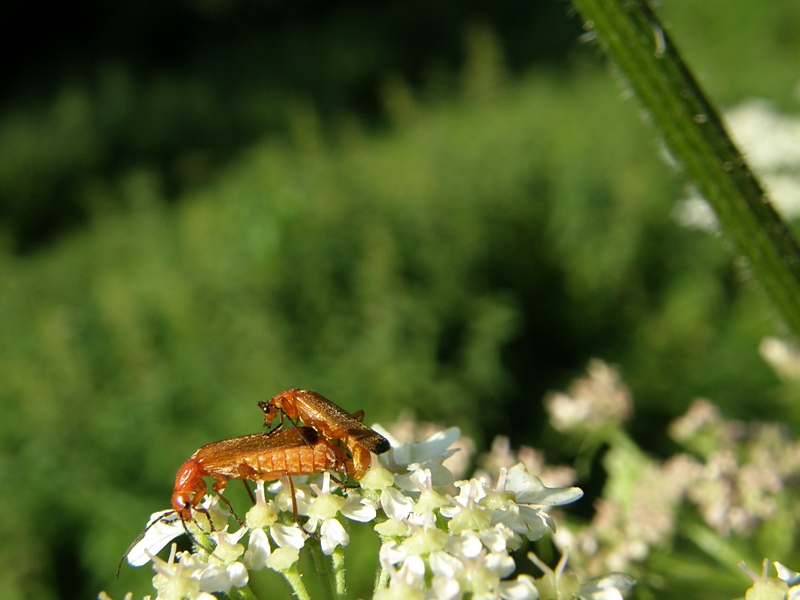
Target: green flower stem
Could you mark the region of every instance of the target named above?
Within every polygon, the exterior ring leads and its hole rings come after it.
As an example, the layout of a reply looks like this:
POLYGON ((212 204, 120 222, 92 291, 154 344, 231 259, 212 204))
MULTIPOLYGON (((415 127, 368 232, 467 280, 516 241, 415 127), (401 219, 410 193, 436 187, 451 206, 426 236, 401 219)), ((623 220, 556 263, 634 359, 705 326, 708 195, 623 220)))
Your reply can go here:
POLYGON ((600 44, 618 66, 660 130, 671 153, 684 167, 701 195, 711 204, 723 228, 749 262, 751 268, 773 302, 795 334, 800 335, 800 251, 786 225, 771 206, 759 184, 725 130, 717 110, 706 96, 681 58, 666 32, 645 0, 572 0, 586 21, 585 27, 595 33, 600 44))
POLYGON ((389 574, 388 570, 383 567, 381 567, 376 574, 373 596, 375 596, 379 590, 385 589, 388 587, 389 579, 389 574))
POLYGON ((337 546, 332 556, 332 560, 334 579, 334 591, 337 597, 341 599, 345 598, 346 590, 345 563, 344 552, 342 546, 337 546))
POLYGON ((299 571, 295 562, 287 571, 280 571, 292 589, 295 596, 300 600, 311 600, 310 596, 302 580, 302 576, 299 571))
POLYGON ((335 584, 332 569, 322 550, 319 539, 315 538, 310 538, 307 543, 310 548, 319 579, 323 597, 326 600, 332 600, 339 597, 334 595, 335 584))
POLYGON ((250 586, 246 586, 242 588, 232 588, 227 595, 232 600, 257 600, 257 598, 249 587, 250 586))

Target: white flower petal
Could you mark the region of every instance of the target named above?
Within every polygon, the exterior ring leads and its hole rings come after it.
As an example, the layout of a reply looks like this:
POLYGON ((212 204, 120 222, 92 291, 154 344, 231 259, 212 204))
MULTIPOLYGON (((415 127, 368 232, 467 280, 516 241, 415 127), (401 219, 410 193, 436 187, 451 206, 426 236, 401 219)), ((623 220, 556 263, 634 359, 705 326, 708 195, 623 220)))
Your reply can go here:
POLYGON ((446 506, 441 508, 440 512, 442 516, 448 519, 451 519, 463 509, 463 506, 459 505, 455 505, 451 506, 446 506))
POLYGON ((626 590, 634 586, 636 582, 632 577, 622 573, 610 573, 610 574, 599 577, 580 586, 580 597, 591 600, 622 600, 621 590, 626 590))
POLYGON ((299 553, 298 549, 290 547, 282 547, 276 549, 268 558, 266 562, 266 566, 277 571, 287 571, 292 565, 296 563, 299 558, 299 553))
POLYGON ((321 547, 325 555, 331 555, 338 545, 346 546, 349 543, 350 539, 348 534, 342 525, 337 519, 332 518, 324 521, 320 529, 321 539, 321 547))
POLYGON ((459 488, 459 494, 455 499, 456 503, 463 507, 469 506, 470 501, 479 502, 486 497, 485 482, 483 479, 469 479, 455 482, 455 486, 459 488))
POLYGON ((418 492, 416 485, 413 480, 409 474, 395 474, 394 479, 394 486, 395 486, 404 492, 412 492, 410 493, 418 492))
POLYGON ((352 493, 347 495, 347 501, 341 510, 341 514, 351 520, 359 522, 368 522, 372 520, 378 515, 374 505, 364 500, 357 494, 352 493))
POLYGON ((210 536, 217 546, 224 545, 236 545, 248 530, 246 527, 241 528, 235 532, 231 533, 227 532, 227 525, 221 530, 210 533, 210 536))
POLYGON ((406 584, 419 589, 423 589, 425 574, 425 564, 422 558, 418 556, 412 555, 405 560, 402 567, 397 573, 397 577, 406 584))
POLYGON ((502 581, 500 584, 500 597, 504 600, 538 600, 539 594, 534 582, 533 577, 524 574, 518 576, 517 579, 509 581, 502 581))
POLYGON ((388 517, 394 519, 402 521, 407 518, 413 509, 414 501, 412 498, 406 496, 399 490, 395 488, 387 488, 381 494, 381 506, 388 517))
MULTIPOLYGON (((431 474, 431 480, 434 486, 438 486, 442 487, 447 486, 453 483, 454 479, 452 472, 449 469, 439 462, 431 461, 425 464, 426 468, 431 474)), ((447 458, 447 456, 443 456, 442 459, 447 458)))
POLYGON ((241 557, 245 550, 244 546, 238 543, 238 539, 247 531, 244 528, 233 534, 227 533, 227 524, 223 530, 214 532, 210 535, 216 546, 211 556, 217 561, 225 565, 231 564, 236 561, 241 557))
POLYGON ((497 573, 501 579, 510 575, 514 572, 516 566, 514 560, 507 554, 503 552, 492 552, 486 556, 484 564, 486 568, 497 573))
POLYGON ((373 529, 383 538, 399 538, 408 537, 410 534, 410 529, 407 523, 393 519, 387 519, 385 522, 376 524, 373 529))
POLYGON ((431 513, 429 512, 417 513, 413 512, 403 521, 409 525, 414 525, 423 526, 430 521, 431 513))
POLYGON ((566 488, 546 488, 538 477, 531 475, 524 464, 518 463, 509 470, 506 478, 505 489, 514 493, 516 497, 516 502, 520 504, 531 504, 553 506, 567 504, 575 501, 583 496, 583 491, 576 487, 566 488))
POLYGON ((388 452, 381 456, 382 462, 391 466, 405 466, 415 463, 422 463, 443 455, 448 448, 460 437, 460 431, 456 426, 443 431, 439 432, 418 443, 412 442, 398 447, 394 447, 388 452))
POLYGON ((228 593, 232 585, 226 569, 218 565, 210 565, 202 571, 199 578, 201 591, 212 592, 217 592, 228 593))
POLYGON ((491 552, 505 552, 507 549, 507 542, 508 536, 507 532, 513 534, 513 532, 507 527, 501 523, 489 529, 478 532, 481 541, 491 552))
POLYGON ((454 579, 457 573, 463 571, 464 567, 463 562, 454 556, 442 551, 438 551, 430 554, 429 559, 429 563, 432 573, 436 576, 440 576, 445 578, 454 579))
POLYGON ((443 487, 452 484, 454 480, 452 472, 442 464, 444 460, 457 451, 457 449, 447 451, 441 455, 423 463, 412 463, 407 467, 413 472, 396 474, 394 482, 396 486, 405 491, 412 492, 418 492, 420 488, 420 478, 418 474, 421 472, 426 472, 425 479, 426 482, 425 487, 439 486, 443 487))
POLYGON ((398 546, 395 542, 391 541, 382 545, 379 552, 379 561, 382 567, 391 571, 391 567, 405 560, 409 553, 401 546, 398 546))
POLYGON ((266 565, 266 560, 269 556, 271 552, 271 548, 267 534, 263 529, 259 528, 252 531, 249 538, 248 548, 244 555, 243 559, 245 564, 249 569, 256 570, 263 569, 266 565))
POLYGON ((472 531, 466 531, 459 537, 451 537, 448 542, 448 548, 453 555, 463 558, 475 559, 483 552, 483 546, 479 537, 472 531))
POLYGON ((129 551, 126 558, 128 563, 135 567, 142 566, 151 560, 151 556, 155 555, 175 538, 186 532, 178 515, 171 510, 166 510, 153 513, 148 522, 148 528, 142 538, 129 551))
POLYGON ((500 515, 500 521, 514 531, 525 536, 531 541, 535 541, 541 538, 547 530, 549 525, 552 521, 547 514, 537 508, 525 506, 514 506, 513 509, 506 512, 500 515))
POLYGON ((453 600, 459 597, 461 591, 460 586, 457 580, 447 577, 439 576, 433 578, 432 585, 436 600, 453 600))
POLYGON ((241 588, 247 585, 249 580, 249 575, 247 569, 243 563, 237 561, 227 566, 227 570, 228 576, 233 586, 237 588, 241 588))
POLYGON ((184 571, 190 572, 195 571, 199 572, 206 568, 207 564, 207 554, 193 554, 189 552, 181 552, 179 555, 179 561, 184 571))
POLYGON ((291 526, 275 523, 270 529, 271 536, 277 545, 282 548, 290 547, 299 550, 304 546, 306 535, 297 524, 291 526))
POLYGON ((425 488, 430 489, 432 486, 431 475, 429 470, 414 462, 413 464, 409 465, 410 477, 411 481, 417 485, 420 490, 425 488))
POLYGON ((786 582, 790 587, 797 585, 800 581, 800 573, 792 571, 782 564, 778 562, 773 562, 774 566, 778 575, 778 578, 786 582))
POLYGON ((288 485, 282 485, 275 496, 274 501, 279 510, 286 512, 293 512, 295 502, 297 507, 297 513, 300 515, 307 515, 309 507, 312 497, 311 492, 307 485, 298 483, 295 477, 294 482, 294 500, 293 502, 292 487, 288 485))

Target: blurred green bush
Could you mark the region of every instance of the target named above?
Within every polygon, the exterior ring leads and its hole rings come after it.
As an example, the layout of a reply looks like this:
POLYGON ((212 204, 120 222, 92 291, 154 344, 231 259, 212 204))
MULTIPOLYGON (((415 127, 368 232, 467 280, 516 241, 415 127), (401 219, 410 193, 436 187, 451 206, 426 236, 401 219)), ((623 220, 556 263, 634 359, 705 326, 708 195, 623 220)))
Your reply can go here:
MULTIPOLYGON (((75 188, 90 222, 39 251, 17 256, 10 240, 0 255, 0 472, 9 487, 0 521, 8 542, 0 547, 0 585, 5 598, 87 597, 104 588, 118 598, 128 589, 146 594, 150 573, 125 568, 120 584, 111 580, 118 558, 152 511, 167 507, 176 468, 201 444, 259 430, 257 402, 289 387, 315 388, 349 410, 366 409, 368 422, 393 420, 406 407, 427 418, 460 425, 480 439, 505 431, 518 443, 542 444, 541 394, 581 370, 591 355, 619 364, 638 401, 637 433, 655 451, 668 442, 652 430, 704 393, 734 416, 776 416, 796 425, 792 390, 785 391, 757 355, 758 341, 775 328, 767 306, 721 239, 679 228, 669 215, 683 185, 659 157, 659 145, 604 70, 580 58, 568 71, 539 69, 519 79, 504 70, 497 41, 483 29, 474 29, 458 91, 419 91, 392 77, 382 89, 388 125, 369 130, 354 117, 321 120, 310 103, 292 102, 285 137, 267 137, 246 147, 207 178, 204 155, 181 154, 186 176, 178 186, 159 169, 137 159, 108 174, 92 170, 106 143, 85 124, 134 95, 120 82, 108 88, 112 100, 89 104, 83 92, 64 88, 45 115, 5 113, 0 124, 0 184, 4 197, 21 201, 56 194, 71 172, 83 173, 75 188)), ((780 15, 795 14, 789 2, 771 20, 749 21, 748 38, 781 49, 770 66, 778 77, 785 75, 791 40, 768 41, 780 15)), ((755 91, 789 94, 775 78, 748 89, 746 77, 715 75, 728 82, 726 102, 755 91)), ((711 22, 693 42, 696 54, 709 56, 728 30, 711 22)), ((681 19, 694 19, 690 1, 665 6, 681 42, 681 19)), ((188 86, 173 99, 179 112, 203 98, 188 86)), ((164 131, 165 138, 180 140, 186 131, 164 131)), ((764 67, 728 64, 728 72, 764 67)), ((758 10, 740 2, 737 15, 758 10)))

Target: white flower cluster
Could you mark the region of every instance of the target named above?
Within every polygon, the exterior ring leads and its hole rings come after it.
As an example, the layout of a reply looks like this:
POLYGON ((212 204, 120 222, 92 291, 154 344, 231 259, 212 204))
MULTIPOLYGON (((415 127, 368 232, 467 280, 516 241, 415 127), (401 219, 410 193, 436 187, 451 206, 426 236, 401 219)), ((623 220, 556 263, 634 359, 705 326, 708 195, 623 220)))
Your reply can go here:
POLYGON ((213 496, 205 499, 206 519, 197 511, 197 523, 184 523, 168 510, 152 515, 155 522, 128 555, 128 562, 137 567, 152 560, 156 575, 153 580, 158 600, 212 600, 212 591, 225 593, 247 585, 250 572, 267 567, 283 573, 289 582, 301 549, 313 536, 324 554, 332 555, 350 542, 343 520, 372 522, 382 542, 379 557, 381 571, 375 597, 381 600, 424 598, 442 600, 503 598, 517 600, 557 597, 621 598, 620 591, 633 584, 623 576, 594 581, 583 587, 569 579, 572 592, 565 596, 566 587, 560 585, 563 563, 556 578, 551 570, 538 580, 523 574, 511 579, 516 567, 510 553, 522 546, 524 539, 535 541, 555 525, 545 509, 572 502, 583 496, 579 488, 548 488, 521 463, 500 471, 498 482, 491 484, 483 478, 454 482, 457 495, 445 492, 453 478, 442 462, 456 450, 450 448, 461 434, 456 427, 432 435, 427 441, 396 446, 379 458, 373 456, 371 467, 360 482, 360 490, 338 490, 326 472, 320 484, 277 482, 268 488, 276 495, 268 501, 263 482, 258 482, 255 505, 246 513, 245 526, 229 534, 229 515, 213 496), (188 528, 199 543, 193 552, 176 553, 174 545, 166 562, 154 555, 188 528), (289 517, 295 511, 304 518, 302 526, 289 517))
POLYGON ((577 379, 571 385, 567 393, 551 393, 545 399, 545 407, 550 417, 550 423, 556 430, 564 432, 575 428, 593 430, 622 423, 630 418, 633 410, 632 395, 617 371, 599 359, 592 359, 587 367, 588 377, 577 379))
POLYGON ((719 409, 707 400, 699 399, 693 404, 686 414, 670 426, 670 435, 677 441, 701 457, 702 461, 690 455, 677 455, 674 459, 680 458, 682 463, 681 472, 687 499, 698 507, 703 518, 719 535, 726 536, 731 534, 750 535, 762 524, 776 517, 786 500, 785 491, 791 490, 800 473, 800 442, 794 440, 784 425, 773 423, 744 423, 726 420, 719 409))
MULTIPOLYGON (((608 476, 602 497, 595 501, 595 513, 589 523, 566 522, 552 538, 558 548, 572 553, 571 571, 583 577, 591 577, 612 571, 628 571, 653 567, 648 558, 671 551, 676 539, 688 537, 693 541, 716 538, 713 556, 722 555, 718 548, 726 545, 735 553, 736 544, 746 545, 766 531, 780 531, 789 544, 794 520, 790 507, 795 505, 796 482, 800 476, 800 442, 793 439, 786 425, 771 423, 746 423, 725 419, 719 409, 708 400, 698 399, 686 413, 669 426, 670 437, 687 450, 660 461, 643 452, 618 425, 631 395, 615 372, 598 361, 591 361, 588 376, 572 383, 568 394, 552 394, 547 406, 553 426, 574 436, 583 448, 607 444, 602 463, 608 476)), ((800 600, 799 586, 794 595, 800 600)))
POLYGON ((533 578, 525 575, 506 580, 517 568, 509 553, 521 547, 523 536, 530 540, 538 540, 553 523, 543 507, 569 503, 581 498, 582 492, 577 488, 547 488, 521 464, 502 471, 498 483, 491 487, 483 478, 456 482, 459 492, 455 497, 443 494, 436 489, 449 483, 449 472, 441 470, 441 463, 448 453, 439 452, 458 437, 458 429, 451 429, 436 435, 424 444, 415 444, 413 461, 397 452, 389 453, 386 468, 373 469, 362 480, 362 487, 380 492, 380 504, 387 519, 374 527, 383 541, 380 553, 380 563, 389 580, 387 586, 375 596, 383 600, 405 597, 410 593, 419 598, 430 597, 440 600, 451 600, 469 594, 476 598, 537 599, 538 593, 533 578), (423 448, 439 438, 429 454, 423 448))
POLYGON ((242 588, 249 583, 249 571, 257 571, 267 567, 282 573, 291 571, 298 560, 300 551, 311 534, 319 540, 323 553, 331 555, 337 547, 349 544, 349 536, 338 517, 364 522, 373 520, 376 515, 375 505, 362 499, 355 490, 348 490, 345 495, 334 493, 329 473, 323 473, 321 487, 314 484, 294 484, 290 487, 279 482, 269 487, 275 496, 267 501, 263 481, 257 482, 256 501, 245 517, 245 526, 232 533, 228 532, 230 514, 218 501, 218 497, 208 496, 203 505, 207 520, 199 510, 195 514, 196 521, 183 523, 173 511, 161 511, 152 515, 146 534, 128 553, 127 560, 133 566, 141 566, 152 560, 156 575, 152 580, 159 600, 214 600, 213 592, 229 593, 232 588, 242 588), (193 552, 176 553, 174 544, 167 562, 154 555, 175 538, 185 533, 187 529, 199 543, 193 552), (298 523, 286 524, 279 519, 283 515, 292 515, 296 504, 298 514, 309 517, 302 527, 298 523), (247 538, 247 548, 240 542, 247 538))

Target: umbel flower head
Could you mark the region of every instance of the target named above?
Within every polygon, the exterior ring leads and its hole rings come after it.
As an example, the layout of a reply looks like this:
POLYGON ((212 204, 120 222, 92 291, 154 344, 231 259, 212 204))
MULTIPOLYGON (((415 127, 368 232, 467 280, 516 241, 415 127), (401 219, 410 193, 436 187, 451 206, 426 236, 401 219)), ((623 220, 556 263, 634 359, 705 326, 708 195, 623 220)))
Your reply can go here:
POLYGON ((268 567, 284 575, 292 586, 303 585, 296 573, 299 554, 311 541, 326 555, 339 555, 350 540, 348 532, 351 523, 369 523, 381 540, 375 597, 385 600, 398 597, 455 600, 466 597, 522 600, 543 597, 540 587, 552 588, 552 582, 514 574, 516 566, 511 554, 527 541, 535 541, 555 527, 548 509, 578 500, 583 493, 576 487, 548 488, 521 463, 500 470, 495 482, 482 477, 456 481, 443 463, 454 451, 451 447, 461 434, 456 427, 435 433, 424 441, 397 445, 379 457, 373 456, 371 466, 360 482, 360 489, 341 489, 326 472, 308 481, 297 478, 277 482, 265 489, 264 482, 257 482, 256 503, 248 510, 243 526, 230 533, 231 521, 216 497, 207 497, 196 522, 183 523, 173 514, 155 513, 152 518, 159 520, 129 553, 127 561, 136 567, 151 561, 157 573, 153 580, 158 600, 211 599, 210 593, 224 593, 248 585, 249 573, 268 567), (166 562, 155 554, 188 529, 196 543, 192 552, 176 552, 174 544, 166 562), (294 519, 295 506, 299 522, 294 519))

